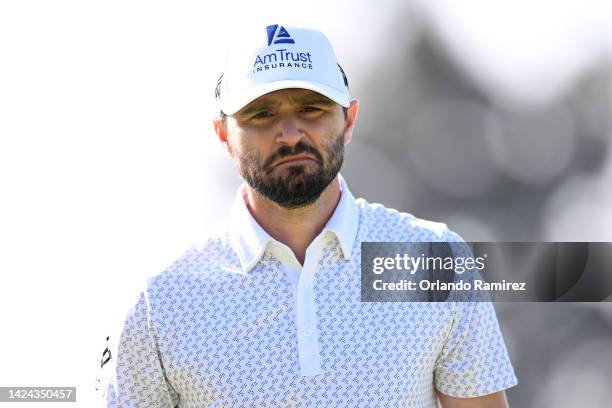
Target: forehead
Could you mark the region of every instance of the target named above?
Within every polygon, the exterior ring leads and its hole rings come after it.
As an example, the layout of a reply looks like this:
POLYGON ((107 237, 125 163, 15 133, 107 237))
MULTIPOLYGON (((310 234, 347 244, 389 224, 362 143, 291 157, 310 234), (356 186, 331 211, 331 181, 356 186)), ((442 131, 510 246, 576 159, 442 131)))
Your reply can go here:
POLYGON ((271 92, 260 97, 251 102, 239 111, 240 113, 257 108, 273 106, 277 106, 284 103, 291 104, 299 104, 312 103, 332 105, 336 104, 335 102, 323 95, 313 91, 304 89, 291 88, 271 92))

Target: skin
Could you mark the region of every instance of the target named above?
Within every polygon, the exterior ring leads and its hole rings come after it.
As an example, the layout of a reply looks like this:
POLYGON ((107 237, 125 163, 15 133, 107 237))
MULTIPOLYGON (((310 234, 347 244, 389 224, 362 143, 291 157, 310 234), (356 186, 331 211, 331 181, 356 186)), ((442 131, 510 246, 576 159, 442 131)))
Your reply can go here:
MULTIPOLYGON (((301 141, 317 149, 324 160, 328 160, 325 147, 333 142, 342 134, 346 146, 351 140, 359 108, 358 100, 352 99, 345 115, 341 106, 315 92, 301 89, 284 89, 267 94, 252 102, 235 114, 227 116, 225 120, 218 118, 212 122, 216 135, 236 165, 240 168, 240 156, 255 152, 263 163, 282 146, 292 147, 301 141)), ((303 265, 307 247, 322 230, 332 215, 340 198, 340 184, 337 176, 314 203, 298 208, 285 208, 263 196, 247 185, 244 195, 246 205, 255 220, 274 238, 290 247, 299 262, 303 265)), ((437 393, 442 408, 508 408, 504 391, 474 398, 456 398, 437 393)), ((306 153, 292 157, 285 157, 273 163, 270 170, 270 177, 288 175, 291 166, 304 166, 305 172, 318 172, 322 164, 306 153)))
MULTIPOLYGON (((344 145, 351 141, 359 104, 357 100, 352 100, 345 116, 341 106, 312 91, 297 89, 285 89, 265 95, 254 101, 235 114, 226 117, 225 123, 219 119, 214 120, 213 124, 217 136, 238 167, 240 165, 239 156, 254 150, 258 152, 263 161, 284 145, 291 147, 302 141, 318 150, 324 160, 328 160, 325 153, 324 145, 331 143, 344 131, 344 145)), ((245 203, 256 221, 274 238, 290 247, 299 262, 303 264, 307 247, 322 230, 333 213, 340 198, 340 185, 337 176, 314 203, 300 208, 287 209, 259 194, 248 185, 246 189, 245 203)), ((287 174, 289 167, 298 165, 305 166, 305 171, 314 172, 319 170, 320 164, 311 159, 305 159, 275 166, 270 173, 275 176, 287 174)))
POLYGON ((438 391, 438 397, 440 404, 443 408, 508 408, 506 396, 504 391, 494 393, 479 397, 471 398, 461 398, 451 397, 443 394, 438 391))

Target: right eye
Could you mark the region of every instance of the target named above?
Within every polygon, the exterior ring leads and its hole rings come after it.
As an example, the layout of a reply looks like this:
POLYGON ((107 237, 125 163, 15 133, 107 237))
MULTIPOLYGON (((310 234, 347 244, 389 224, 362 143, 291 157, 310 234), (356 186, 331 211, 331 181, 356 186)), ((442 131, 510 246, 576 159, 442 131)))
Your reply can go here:
POLYGON ((271 117, 271 113, 268 111, 262 111, 258 112, 252 116, 252 119, 265 119, 271 117))

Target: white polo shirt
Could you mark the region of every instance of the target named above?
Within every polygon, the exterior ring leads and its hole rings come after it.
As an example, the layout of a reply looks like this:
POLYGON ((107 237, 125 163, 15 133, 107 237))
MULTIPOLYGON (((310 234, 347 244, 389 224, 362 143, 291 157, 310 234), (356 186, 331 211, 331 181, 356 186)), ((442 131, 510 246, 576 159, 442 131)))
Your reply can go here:
POLYGON ((110 336, 107 356, 112 356, 103 368, 103 390, 109 407, 398 407, 424 408, 437 407, 435 388, 450 396, 475 397, 507 389, 517 383, 491 303, 360 302, 360 242, 461 241, 460 237, 439 223, 433 223, 353 197, 341 176, 342 193, 339 203, 327 225, 309 246, 303 267, 287 246, 275 240, 257 224, 246 207, 243 197, 244 185, 240 188, 228 219, 215 229, 202 245, 192 249, 162 273, 150 279, 117 335, 110 336))

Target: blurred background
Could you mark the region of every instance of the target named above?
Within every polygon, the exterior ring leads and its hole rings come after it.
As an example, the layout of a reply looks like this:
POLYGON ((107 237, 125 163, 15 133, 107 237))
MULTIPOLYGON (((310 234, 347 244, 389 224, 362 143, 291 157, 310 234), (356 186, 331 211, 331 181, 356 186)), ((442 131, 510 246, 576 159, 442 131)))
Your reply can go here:
MULTIPOLYGON (((240 178, 213 136, 210 120, 216 114, 212 92, 223 60, 224 38, 239 32, 242 23, 316 25, 328 35, 349 79, 351 92, 361 103, 358 125, 342 171, 354 195, 446 224, 469 241, 612 241, 612 8, 608 0, 462 0, 380 0, 362 3, 313 1, 298 6, 279 1, 251 3, 237 1, 221 4, 119 1, 95 2, 4 1, 0 5, 0 279, 1 351, 0 386, 77 386, 78 406, 93 406, 96 370, 107 329, 118 322, 145 277, 156 274, 201 238, 205 230, 227 214, 240 178)), ((512 304, 495 304, 520 384, 507 392, 512 407, 608 407, 612 405, 612 304, 512 304)))

